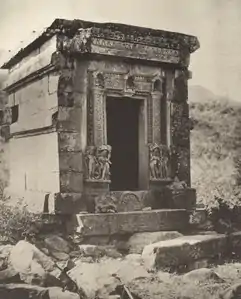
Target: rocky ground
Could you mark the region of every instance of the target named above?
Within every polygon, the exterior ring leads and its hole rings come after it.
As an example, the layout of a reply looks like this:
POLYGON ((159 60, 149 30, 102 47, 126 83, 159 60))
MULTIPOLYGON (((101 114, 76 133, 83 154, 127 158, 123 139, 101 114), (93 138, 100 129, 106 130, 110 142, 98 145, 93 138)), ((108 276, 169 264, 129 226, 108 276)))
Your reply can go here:
MULTIPOLYGON (((58 235, 48 235, 40 242, 35 242, 35 246, 26 240, 19 241, 16 245, 0 245, 0 298, 6 299, 25 298, 75 299, 80 298, 104 298, 119 298, 125 285, 134 299, 141 298, 145 299, 176 298, 182 299, 195 298, 203 299, 214 298, 232 299, 241 297, 241 263, 228 263, 221 265, 193 270, 181 275, 161 271, 147 270, 141 253, 143 244, 137 236, 132 243, 132 252, 140 252, 123 255, 112 246, 78 245, 74 246, 58 235)), ((147 234, 145 242, 149 242, 153 236, 147 234)), ((168 238, 179 237, 172 232, 173 236, 168 235, 168 238)), ((128 298, 127 294, 122 298, 128 298)))

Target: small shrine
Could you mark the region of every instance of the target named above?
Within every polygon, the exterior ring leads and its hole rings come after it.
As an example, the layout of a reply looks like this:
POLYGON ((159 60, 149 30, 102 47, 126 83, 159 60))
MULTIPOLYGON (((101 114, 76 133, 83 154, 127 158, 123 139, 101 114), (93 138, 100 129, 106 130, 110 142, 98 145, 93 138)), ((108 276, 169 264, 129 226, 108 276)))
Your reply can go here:
POLYGON ((12 197, 20 195, 32 209, 42 211, 47 198, 53 202, 52 210, 57 213, 77 213, 81 211, 95 212, 98 198, 110 196, 118 204, 138 202, 145 206, 150 206, 153 201, 158 208, 162 208, 160 198, 165 197, 165 190, 174 182, 184 182, 186 192, 192 196, 194 203, 195 191, 191 188, 190 169, 190 136, 191 124, 189 118, 188 93, 188 81, 192 73, 188 70, 191 54, 199 48, 199 43, 196 37, 178 33, 113 23, 97 23, 78 20, 67 20, 57 19, 46 31, 30 44, 16 54, 1 67, 10 71, 4 89, 8 96, 2 110, 1 127, 2 135, 5 139, 10 153, 9 167, 10 177, 8 192, 12 197))

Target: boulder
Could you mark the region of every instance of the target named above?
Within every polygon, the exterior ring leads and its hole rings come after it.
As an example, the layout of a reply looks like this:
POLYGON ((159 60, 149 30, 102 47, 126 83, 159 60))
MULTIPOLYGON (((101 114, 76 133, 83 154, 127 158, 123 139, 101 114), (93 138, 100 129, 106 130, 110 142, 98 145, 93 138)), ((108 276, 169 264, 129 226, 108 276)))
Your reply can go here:
POLYGON ((220 299, 237 299, 241 297, 241 283, 236 283, 238 284, 235 284, 223 291, 220 295, 220 299))
POLYGON ((43 287, 29 285, 23 284, 0 284, 0 298, 7 299, 21 299, 19 298, 28 299, 49 299, 49 292, 47 288, 41 288, 43 287))
POLYGON ((200 283, 212 282, 215 283, 222 283, 225 281, 219 277, 218 274, 213 271, 213 270, 205 268, 201 268, 189 272, 182 276, 185 281, 192 281, 199 284, 200 283))
POLYGON ((121 281, 117 278, 120 277, 123 283, 127 283, 132 280, 141 277, 149 277, 150 275, 143 266, 139 264, 135 258, 131 259, 130 257, 126 259, 114 259, 106 258, 102 259, 97 263, 84 263, 80 261, 74 269, 69 272, 70 277, 77 283, 78 287, 82 287, 84 291, 89 299, 93 298, 97 295, 102 298, 108 298, 108 296, 113 294, 117 286, 121 285, 121 281))
POLYGON ((63 291, 61 288, 55 287, 51 287, 53 288, 49 288, 48 291, 49 299, 80 299, 80 296, 78 294, 67 291, 63 291))
POLYGON ((70 257, 67 253, 55 251, 52 251, 51 253, 52 257, 53 257, 59 261, 67 261, 71 258, 70 257))
POLYGON ((0 283, 20 283, 23 281, 21 281, 19 273, 12 267, 8 267, 7 269, 0 271, 0 283))
POLYGON ((103 246, 83 244, 84 245, 79 245, 79 251, 81 256, 88 257, 92 257, 93 259, 97 259, 102 257, 105 256, 112 258, 121 258, 122 256, 115 248, 108 246, 103 246))
POLYGON ((0 287, 0 298, 9 299, 80 299, 80 296, 78 294, 67 291, 63 292, 61 288, 57 287, 45 288, 38 286, 29 285, 25 284, 1 284, 0 287))
POLYGON ((29 284, 45 285, 48 278, 47 273, 54 270, 54 263, 52 260, 33 245, 25 241, 20 241, 12 248, 9 258, 9 263, 20 275, 21 280, 29 284))
POLYGON ((125 256, 125 260, 130 262, 133 263, 141 265, 143 261, 142 262, 142 258, 141 254, 129 254, 125 256))
POLYGON ((68 254, 70 251, 70 247, 67 241, 62 238, 59 236, 55 235, 51 235, 51 236, 46 237, 44 241, 45 245, 50 251, 54 251, 63 252, 68 254))
POLYGON ((151 232, 137 233, 131 236, 128 242, 129 253, 134 253, 141 254, 145 246, 151 244, 161 241, 169 240, 172 239, 177 238, 182 236, 182 234, 176 231, 170 231, 164 232, 166 231, 162 231, 158 232, 151 232))

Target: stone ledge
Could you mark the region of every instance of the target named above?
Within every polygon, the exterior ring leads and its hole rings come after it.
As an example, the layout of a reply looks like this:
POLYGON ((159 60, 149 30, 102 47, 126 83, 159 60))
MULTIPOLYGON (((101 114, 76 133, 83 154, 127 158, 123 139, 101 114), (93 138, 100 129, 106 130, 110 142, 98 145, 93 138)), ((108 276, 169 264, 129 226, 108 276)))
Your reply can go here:
POLYGON ((129 212, 94 214, 80 214, 76 215, 78 226, 77 230, 82 233, 83 236, 93 236, 118 235, 133 234, 139 232, 153 232, 165 230, 165 231, 184 230, 188 227, 189 223, 189 213, 185 210, 154 210, 150 211, 137 211, 129 212))

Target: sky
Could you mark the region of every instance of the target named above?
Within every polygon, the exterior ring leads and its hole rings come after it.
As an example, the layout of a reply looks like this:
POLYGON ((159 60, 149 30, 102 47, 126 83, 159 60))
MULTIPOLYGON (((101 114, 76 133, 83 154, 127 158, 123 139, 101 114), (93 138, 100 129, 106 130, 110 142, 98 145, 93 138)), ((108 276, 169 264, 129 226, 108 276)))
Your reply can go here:
POLYGON ((193 77, 189 84, 202 86, 209 89, 217 95, 225 96, 241 102, 241 0, 236 0, 0 0, 0 52, 2 61, 8 51, 22 46, 40 31, 51 24, 56 18, 79 19, 102 22, 117 22, 173 31, 196 35, 202 47, 192 55, 190 69, 193 73, 193 77))

